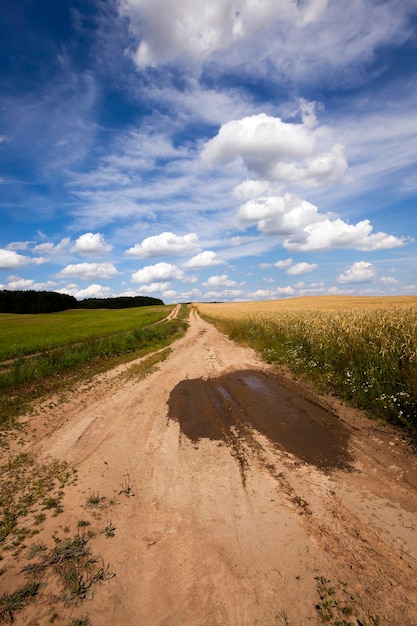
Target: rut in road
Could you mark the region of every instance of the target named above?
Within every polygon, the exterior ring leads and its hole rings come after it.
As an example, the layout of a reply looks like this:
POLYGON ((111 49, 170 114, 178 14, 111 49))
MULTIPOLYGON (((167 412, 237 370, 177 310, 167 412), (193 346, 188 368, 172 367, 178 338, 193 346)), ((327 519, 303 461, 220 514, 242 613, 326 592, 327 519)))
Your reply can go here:
MULTIPOLYGON (((144 380, 136 380, 120 370, 50 409, 45 402, 37 418, 31 418, 35 435, 26 447, 40 459, 52 457, 66 460, 78 469, 79 485, 67 489, 64 502, 65 522, 71 528, 86 514, 85 503, 89 493, 101 494, 107 504, 95 514, 115 527, 114 538, 96 537, 99 552, 117 576, 99 588, 85 606, 94 625, 215 625, 290 624, 298 626, 322 623, 328 609, 334 621, 401 626, 417 624, 417 600, 414 585, 417 568, 415 458, 406 456, 399 440, 388 446, 394 435, 359 416, 344 410, 343 419, 316 398, 277 378, 276 372, 259 359, 252 350, 235 345, 192 311, 188 333, 174 344, 169 358, 144 380)), ((37 610, 35 605, 24 613, 34 619, 37 610)))

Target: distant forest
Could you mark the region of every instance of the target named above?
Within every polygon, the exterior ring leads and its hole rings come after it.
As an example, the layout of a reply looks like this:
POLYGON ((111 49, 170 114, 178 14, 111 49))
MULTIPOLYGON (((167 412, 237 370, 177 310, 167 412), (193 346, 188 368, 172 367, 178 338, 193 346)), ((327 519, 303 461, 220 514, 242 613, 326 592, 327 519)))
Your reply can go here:
POLYGON ((21 314, 44 313, 48 313, 81 308, 96 309, 101 308, 112 309, 116 309, 146 306, 163 305, 163 301, 159 299, 146 296, 123 297, 107 298, 88 298, 78 302, 74 296, 50 291, 36 291, 32 290, 24 291, 20 291, 0 290, 0 313, 17 313, 21 314))

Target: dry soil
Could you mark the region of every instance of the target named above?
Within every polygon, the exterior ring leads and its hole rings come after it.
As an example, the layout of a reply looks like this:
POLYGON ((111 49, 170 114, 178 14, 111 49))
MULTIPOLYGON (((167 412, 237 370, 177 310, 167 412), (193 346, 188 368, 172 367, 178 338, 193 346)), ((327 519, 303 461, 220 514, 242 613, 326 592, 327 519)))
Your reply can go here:
MULTIPOLYGON (((51 542, 51 534, 73 532, 80 520, 88 520, 91 528, 112 527, 114 537, 98 532, 92 540, 92 549, 115 576, 93 588, 94 593, 79 606, 65 607, 58 599, 59 591, 51 580, 38 600, 16 615, 16 624, 68 624, 71 618, 89 615, 92 626, 181 625, 310 625, 328 623, 402 626, 417 625, 417 459, 401 436, 389 427, 377 424, 333 399, 319 397, 259 359, 252 350, 234 344, 192 311, 188 333, 173 345, 171 354, 144 379, 136 375, 135 364, 120 367, 66 396, 42 402, 35 414, 27 417, 25 442, 10 447, 30 452, 40 463, 52 458, 63 459, 78 470, 78 484, 66 487, 62 514, 46 520, 39 541, 51 542), (92 493, 101 501, 95 509, 85 505, 92 493)), ((12 591, 19 579, 19 563, 0 578, 3 591, 12 591)))

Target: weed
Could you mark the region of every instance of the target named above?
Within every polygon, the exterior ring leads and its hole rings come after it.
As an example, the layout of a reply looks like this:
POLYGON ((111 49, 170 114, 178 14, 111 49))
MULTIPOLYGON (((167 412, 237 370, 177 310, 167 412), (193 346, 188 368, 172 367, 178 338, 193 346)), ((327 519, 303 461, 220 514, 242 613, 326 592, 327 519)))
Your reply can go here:
POLYGON ((331 626, 379 626, 379 616, 372 616, 364 611, 359 605, 355 597, 349 593, 346 587, 346 583, 340 582, 340 584, 332 585, 330 580, 323 576, 315 576, 319 598, 316 608, 323 623, 331 624, 331 626))
POLYGON ((116 527, 109 521, 106 526, 101 532, 107 537, 114 537, 115 533, 114 532, 116 527))
POLYGON ((51 497, 47 498, 42 502, 44 509, 49 509, 56 508, 59 504, 59 500, 58 498, 54 498, 51 497))
POLYGON ((90 526, 90 522, 85 520, 79 520, 77 525, 79 529, 85 527, 90 526))
POLYGON ((290 624, 287 613, 284 610, 280 612, 279 616, 282 620, 282 622, 283 626, 290 626, 290 624))
POLYGON ((97 508, 101 507, 104 501, 105 501, 105 497, 104 496, 100 496, 98 492, 92 492, 88 498, 87 497, 86 506, 88 507, 92 507, 97 508))
POLYGON ((66 625, 69 626, 91 626, 91 622, 88 616, 84 616, 84 617, 78 618, 74 618, 66 625))
POLYGON ((55 509, 55 514, 62 510, 61 503, 63 492, 58 489, 58 484, 66 483, 70 476, 67 472, 67 466, 65 462, 54 461, 41 465, 36 465, 30 456, 26 454, 19 454, 6 464, 0 467, 0 479, 2 483, 2 488, 0 496, 0 506, 2 510, 0 521, 0 544, 3 550, 15 546, 21 545, 25 538, 33 535, 38 531, 32 526, 39 526, 46 518, 46 513, 36 513, 36 506, 40 504, 44 511, 55 509), (24 519, 31 520, 31 527, 21 525, 24 519))
POLYGON ((114 576, 104 564, 100 563, 101 559, 92 555, 88 546, 91 536, 87 534, 77 534, 71 539, 61 539, 54 536, 55 546, 49 552, 42 554, 42 560, 36 563, 25 566, 22 571, 28 578, 42 578, 50 569, 56 575, 63 590, 63 599, 66 605, 74 605, 91 596, 93 586, 104 580, 108 580, 114 576))
POLYGON ((127 475, 124 475, 124 481, 122 484, 122 488, 120 492, 119 490, 119 495, 123 493, 128 496, 134 496, 134 495, 131 484, 130 483, 130 478, 129 474, 125 474, 127 475))
POLYGON ((14 623, 14 613, 22 609, 34 599, 38 592, 40 587, 40 582, 30 582, 10 594, 5 594, 0 597, 0 621, 11 623, 14 623))
POLYGON ((32 544, 29 549, 26 555, 26 558, 30 560, 43 553, 47 550, 47 546, 44 544, 32 544))

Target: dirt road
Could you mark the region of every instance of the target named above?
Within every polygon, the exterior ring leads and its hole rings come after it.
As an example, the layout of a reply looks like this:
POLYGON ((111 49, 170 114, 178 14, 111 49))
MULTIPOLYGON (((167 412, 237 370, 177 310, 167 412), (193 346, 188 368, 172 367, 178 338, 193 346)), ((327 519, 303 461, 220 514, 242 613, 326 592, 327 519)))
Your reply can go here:
MULTIPOLYGON (((68 532, 85 522, 114 531, 95 535, 93 549, 116 576, 94 588, 94 596, 79 607, 57 609, 56 623, 67 624, 71 616, 89 615, 92 626, 181 625, 259 625, 279 624, 297 626, 326 623, 402 626, 417 624, 417 461, 398 435, 329 399, 319 399, 276 373, 247 348, 238 347, 192 312, 188 334, 174 344, 170 356, 141 381, 129 365, 114 371, 64 400, 46 402, 30 420, 31 428, 23 447, 41 461, 52 457, 65 460, 78 469, 78 484, 66 488, 62 515, 47 520, 39 538, 47 542, 52 533, 68 532), (85 506, 92 494, 96 495, 97 508, 85 506)), ((54 611, 52 604, 33 604, 19 614, 16 624, 48 624, 54 611)))

